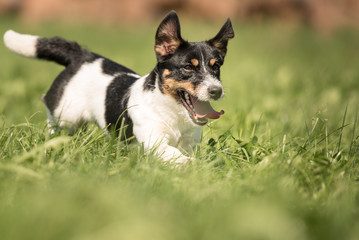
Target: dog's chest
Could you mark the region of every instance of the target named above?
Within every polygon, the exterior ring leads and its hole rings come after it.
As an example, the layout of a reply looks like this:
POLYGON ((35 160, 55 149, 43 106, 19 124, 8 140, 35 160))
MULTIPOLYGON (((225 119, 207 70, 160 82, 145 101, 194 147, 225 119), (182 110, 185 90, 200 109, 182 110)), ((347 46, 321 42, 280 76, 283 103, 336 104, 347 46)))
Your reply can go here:
POLYGON ((163 136, 167 138, 171 145, 175 146, 184 144, 186 146, 188 142, 192 142, 195 135, 195 129, 200 128, 194 126, 188 116, 188 114, 184 108, 170 97, 162 94, 157 88, 151 91, 144 90, 143 85, 146 76, 137 81, 132 87, 130 93, 130 97, 128 103, 128 111, 134 125, 134 132, 137 138, 147 138, 150 136, 163 136), (137 131, 136 129, 142 129, 137 131))

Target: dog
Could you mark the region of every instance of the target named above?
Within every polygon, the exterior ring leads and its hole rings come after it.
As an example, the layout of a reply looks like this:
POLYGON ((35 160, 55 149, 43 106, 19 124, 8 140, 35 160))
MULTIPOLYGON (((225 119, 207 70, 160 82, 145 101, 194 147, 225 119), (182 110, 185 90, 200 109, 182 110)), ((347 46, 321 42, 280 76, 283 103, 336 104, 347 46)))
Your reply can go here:
POLYGON ((157 63, 153 71, 142 77, 128 68, 81 47, 79 44, 58 37, 50 38, 21 34, 9 29, 4 36, 4 43, 12 51, 23 56, 53 61, 66 67, 55 79, 47 93, 42 98, 46 108, 49 128, 53 133, 58 128, 65 128, 71 131, 83 124, 89 122, 94 122, 108 133, 110 128, 120 132, 124 125, 126 129, 123 135, 128 138, 134 135, 138 142, 143 144, 146 151, 153 151, 165 161, 180 163, 188 162, 191 158, 187 155, 200 140, 201 136, 201 126, 205 125, 209 119, 219 119, 224 111, 217 112, 211 107, 210 102, 222 99, 224 92, 220 79, 220 68, 224 62, 227 51, 228 40, 234 37, 234 32, 229 18, 217 34, 210 40, 199 42, 188 42, 182 38, 179 19, 175 11, 171 11, 161 22, 156 32, 154 49, 156 54, 157 63))

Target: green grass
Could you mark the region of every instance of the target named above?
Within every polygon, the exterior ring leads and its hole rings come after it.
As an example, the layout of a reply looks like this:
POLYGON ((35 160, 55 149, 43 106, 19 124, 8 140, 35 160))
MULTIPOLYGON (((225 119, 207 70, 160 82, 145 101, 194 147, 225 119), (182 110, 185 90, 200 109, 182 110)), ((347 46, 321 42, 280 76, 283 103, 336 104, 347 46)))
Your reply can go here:
MULTIPOLYGON (((215 109, 225 109, 225 115, 204 129, 203 140, 195 154, 195 161, 182 169, 174 168, 151 155, 145 156, 139 146, 125 144, 106 137, 94 125, 69 137, 64 131, 59 136, 51 137, 47 134, 46 114, 39 97, 49 88, 52 80, 62 68, 54 64, 22 58, 11 53, 0 44, 0 239, 157 239, 274 239, 359 239, 359 169, 358 165, 359 139, 357 120, 359 101, 359 33, 349 30, 340 31, 331 36, 322 36, 304 28, 293 29, 276 25, 253 26, 235 23, 236 38, 229 42, 229 51, 221 74, 227 97, 215 104, 215 109)), ((156 24, 133 28, 62 24, 24 25, 10 19, 2 19, 0 26, 1 35, 8 28, 45 36, 59 35, 79 42, 94 51, 126 65, 141 74, 147 74, 154 66, 153 40, 156 24)), ((183 20, 183 35, 190 40, 201 40, 216 33, 221 24, 195 24, 183 20)))

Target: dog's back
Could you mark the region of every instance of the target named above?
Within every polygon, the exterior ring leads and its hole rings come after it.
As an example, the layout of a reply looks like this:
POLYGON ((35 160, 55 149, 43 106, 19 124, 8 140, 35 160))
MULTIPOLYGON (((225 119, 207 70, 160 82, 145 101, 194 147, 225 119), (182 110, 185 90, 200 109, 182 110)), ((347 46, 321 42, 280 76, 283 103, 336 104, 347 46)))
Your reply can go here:
POLYGON ((58 37, 50 38, 44 38, 36 36, 20 34, 10 30, 5 33, 4 38, 5 45, 15 53, 28 57, 53 61, 66 67, 55 79, 47 93, 43 96, 43 100, 47 108, 48 118, 53 120, 49 122, 52 127, 58 126, 73 129, 82 123, 91 121, 97 123, 101 129, 109 126, 113 126, 119 128, 122 121, 119 116, 123 117, 126 125, 130 126, 127 131, 127 135, 132 135, 131 128, 132 124, 126 112, 128 98, 122 97, 126 95, 130 87, 140 76, 133 71, 125 67, 99 55, 91 52, 83 48, 75 42, 68 41, 58 37))

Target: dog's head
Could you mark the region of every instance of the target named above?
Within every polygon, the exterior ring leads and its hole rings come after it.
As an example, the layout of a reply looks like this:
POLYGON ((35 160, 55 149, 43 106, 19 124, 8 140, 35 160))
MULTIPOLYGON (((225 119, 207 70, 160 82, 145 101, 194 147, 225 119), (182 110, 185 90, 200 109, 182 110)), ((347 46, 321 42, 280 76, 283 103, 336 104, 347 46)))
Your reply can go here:
POLYGON ((155 50, 158 62, 157 69, 159 76, 159 86, 162 93, 171 96, 187 110, 190 117, 195 124, 199 125, 203 125, 207 123, 209 119, 218 119, 225 111, 217 112, 211 107, 209 102, 217 100, 223 97, 224 91, 220 79, 220 68, 223 64, 227 49, 228 40, 234 37, 234 32, 232 28, 231 21, 228 19, 215 37, 209 40, 201 42, 189 42, 182 39, 181 35, 179 19, 176 13, 172 10, 164 19, 159 26, 156 34, 155 45, 155 50))

